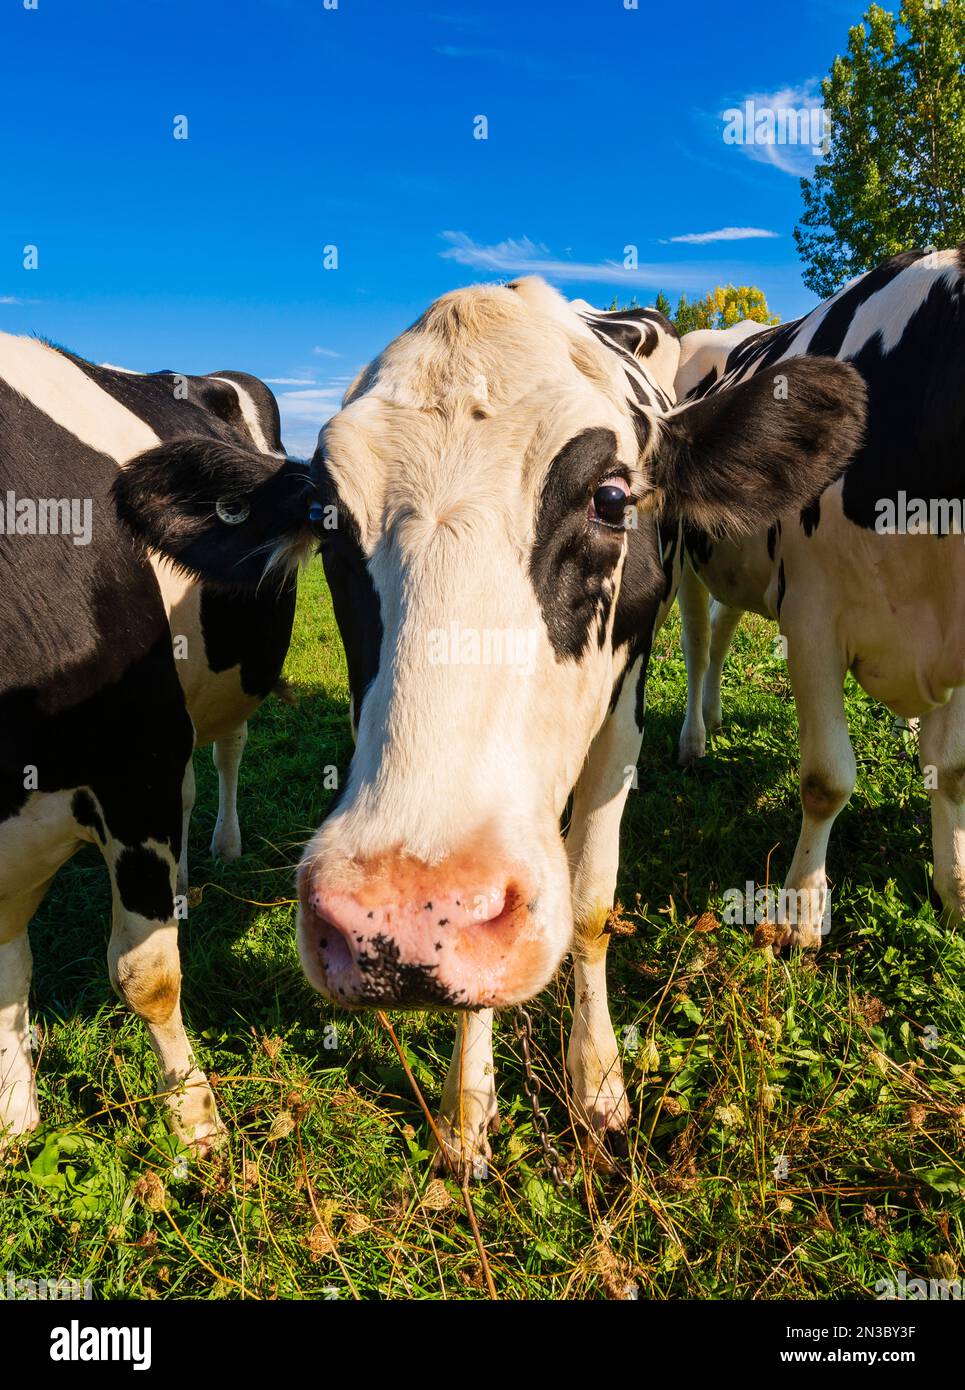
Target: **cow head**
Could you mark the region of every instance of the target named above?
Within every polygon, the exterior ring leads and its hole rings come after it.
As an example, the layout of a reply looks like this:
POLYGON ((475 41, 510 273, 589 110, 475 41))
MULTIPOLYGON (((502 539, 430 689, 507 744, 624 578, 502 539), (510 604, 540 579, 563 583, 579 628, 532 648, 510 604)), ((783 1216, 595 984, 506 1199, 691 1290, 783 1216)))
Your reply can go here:
POLYGON ((132 461, 114 486, 120 512, 136 535, 200 578, 244 589, 296 558, 318 536, 349 668, 356 748, 342 798, 308 847, 299 870, 299 951, 308 978, 322 993, 345 1005, 493 1007, 528 998, 548 981, 569 944, 572 928, 568 867, 559 830, 561 814, 626 666, 631 639, 649 632, 668 591, 654 518, 662 514, 715 533, 753 530, 817 494, 841 472, 857 443, 863 419, 861 380, 851 368, 830 360, 799 358, 701 401, 675 408, 672 394, 679 347, 672 329, 652 310, 611 317, 565 301, 540 279, 447 294, 363 372, 322 434, 312 468, 206 440, 175 440, 132 461))
POLYGON ((861 387, 855 372, 834 362, 783 363, 780 383, 765 375, 712 400, 673 410, 672 385, 678 350, 672 330, 653 312, 610 323, 583 306, 570 306, 538 278, 507 285, 473 288, 446 295, 363 372, 320 437, 312 474, 332 524, 322 534, 323 559, 348 660, 356 747, 343 796, 308 848, 299 871, 299 951, 308 978, 322 993, 346 1005, 497 1007, 530 997, 548 981, 571 941, 572 915, 560 817, 627 658, 614 637, 629 616, 651 626, 666 588, 652 516, 662 512, 714 531, 751 529, 823 488, 845 466, 861 426, 861 387))

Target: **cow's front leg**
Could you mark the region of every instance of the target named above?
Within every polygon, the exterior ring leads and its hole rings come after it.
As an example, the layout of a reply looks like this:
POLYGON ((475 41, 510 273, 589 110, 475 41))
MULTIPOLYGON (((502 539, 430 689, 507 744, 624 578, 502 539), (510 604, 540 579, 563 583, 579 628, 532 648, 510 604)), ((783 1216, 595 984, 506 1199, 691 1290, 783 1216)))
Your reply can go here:
MULTIPOLYGON (((444 1086, 437 1126, 451 1163, 460 1176, 468 1175, 481 1179, 486 1177, 491 1153, 489 1134, 499 1126, 492 1044, 493 1009, 458 1014, 454 1050, 444 1086)), ((437 1154, 433 1164, 441 1172, 446 1166, 443 1155, 437 1154)))
POLYGON ((28 999, 32 969, 32 960, 27 927, 45 893, 48 883, 38 888, 0 902, 0 1148, 17 1136, 32 1131, 39 1124, 39 1112, 31 1052, 28 999))
POLYGON ((574 1013, 566 1060, 577 1117, 595 1132, 619 1131, 625 1128, 629 1114, 618 1047, 609 1013, 606 982, 607 926, 618 876, 620 823, 628 791, 634 783, 642 735, 642 696, 640 700, 641 721, 637 723, 638 683, 644 677, 646 658, 638 658, 626 673, 616 706, 595 739, 574 792, 571 821, 566 843, 571 870, 574 923, 574 1013))
POLYGON ((841 651, 812 627, 805 637, 799 627, 787 628, 789 673, 795 697, 800 730, 800 792, 803 816, 802 826, 778 911, 781 928, 777 941, 779 945, 819 948, 828 915, 826 864, 828 843, 834 821, 849 799, 856 781, 856 763, 849 736, 843 693, 845 662, 841 651))
POLYGON ((219 810, 210 848, 212 855, 226 862, 230 862, 239 858, 242 852, 242 841, 237 809, 237 801, 239 769, 248 734, 246 721, 236 729, 215 741, 213 749, 213 760, 219 776, 219 810))
POLYGON ((180 1003, 181 977, 177 923, 173 916, 173 893, 177 867, 167 845, 143 845, 133 848, 111 841, 106 850, 113 888, 113 926, 109 949, 110 978, 117 993, 146 1024, 161 1071, 161 1088, 174 1130, 183 1141, 205 1150, 221 1131, 214 1097, 195 1059, 182 1022, 180 1003))
POLYGON ((958 688, 947 704, 929 711, 920 720, 920 762, 931 804, 934 875, 934 886, 942 901, 944 918, 949 925, 955 925, 965 914, 965 689, 958 688))

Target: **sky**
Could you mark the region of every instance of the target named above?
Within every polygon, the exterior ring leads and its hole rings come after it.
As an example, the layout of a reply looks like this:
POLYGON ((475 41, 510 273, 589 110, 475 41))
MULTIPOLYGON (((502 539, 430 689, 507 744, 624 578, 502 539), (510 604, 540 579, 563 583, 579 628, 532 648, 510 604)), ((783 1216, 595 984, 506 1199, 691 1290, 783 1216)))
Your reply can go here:
POLYGON ((858 0, 808 0, 805 5, 694 0, 452 0, 2 0, 0 27, 0 331, 43 335, 95 360, 140 370, 249 371, 269 382, 279 399, 288 451, 305 456, 356 372, 442 293, 461 285, 539 272, 567 294, 600 304, 704 293, 718 283, 756 283, 785 320, 812 308, 791 234, 801 210, 800 181, 817 162, 809 146, 726 141, 724 111, 820 105, 819 83, 865 6, 858 0))

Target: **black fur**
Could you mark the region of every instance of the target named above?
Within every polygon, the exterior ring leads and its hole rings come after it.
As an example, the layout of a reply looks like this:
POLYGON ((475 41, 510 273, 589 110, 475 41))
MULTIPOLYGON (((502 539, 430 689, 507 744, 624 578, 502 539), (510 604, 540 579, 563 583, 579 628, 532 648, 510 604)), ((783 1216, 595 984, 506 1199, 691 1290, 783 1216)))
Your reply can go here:
POLYGON ((692 403, 663 420, 654 455, 647 463, 653 506, 674 512, 713 535, 746 533, 769 524, 780 511, 806 507, 842 473, 861 442, 865 411, 865 388, 855 369, 831 359, 797 358, 692 403))
POLYGON ((188 572, 209 582, 240 590, 258 587, 275 547, 290 541, 310 542, 314 533, 307 512, 316 495, 307 464, 289 459, 281 461, 256 452, 205 439, 183 439, 164 444, 137 457, 116 479, 113 490, 119 516, 135 535, 188 572), (233 526, 218 517, 217 504, 249 508, 248 518, 233 526))

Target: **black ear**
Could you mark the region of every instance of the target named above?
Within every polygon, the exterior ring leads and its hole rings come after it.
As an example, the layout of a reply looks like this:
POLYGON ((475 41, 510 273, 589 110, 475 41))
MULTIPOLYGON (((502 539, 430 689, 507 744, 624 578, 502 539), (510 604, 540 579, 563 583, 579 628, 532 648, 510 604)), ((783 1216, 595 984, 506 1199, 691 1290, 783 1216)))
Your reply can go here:
POLYGON ((187 438, 166 443, 131 460, 112 486, 119 517, 139 538, 197 578, 233 588, 255 588, 270 570, 289 570, 313 553, 318 544, 308 512, 317 495, 306 463, 288 459, 280 463, 278 459, 204 438, 187 438))
POLYGON ((806 506, 840 475, 862 442, 866 395, 863 379, 852 366, 830 358, 802 357, 783 361, 732 387, 725 388, 661 417, 653 455, 643 465, 655 492, 644 500, 712 533, 743 534, 768 525, 782 512, 806 506))

